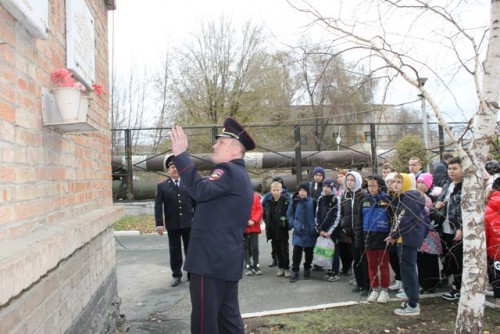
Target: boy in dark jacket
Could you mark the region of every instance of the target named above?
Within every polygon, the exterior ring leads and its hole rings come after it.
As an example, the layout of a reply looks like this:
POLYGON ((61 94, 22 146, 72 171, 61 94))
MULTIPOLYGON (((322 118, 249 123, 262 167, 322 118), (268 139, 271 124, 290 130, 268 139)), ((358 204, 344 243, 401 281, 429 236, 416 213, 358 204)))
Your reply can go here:
POLYGON ((264 209, 264 220, 266 224, 266 236, 268 240, 271 240, 271 245, 277 261, 278 270, 276 274, 278 277, 283 276, 288 278, 292 275, 289 270, 289 232, 288 221, 286 215, 290 201, 289 197, 284 195, 282 185, 280 182, 273 182, 271 185, 271 197, 266 202, 264 209))
POLYGON ((289 227, 293 228, 292 241, 293 245, 292 266, 292 275, 290 279, 291 284, 297 282, 299 275, 299 269, 302 258, 302 252, 305 252, 304 273, 304 279, 310 279, 310 272, 313 256, 313 251, 318 235, 316 230, 315 221, 316 201, 308 195, 309 187, 308 183, 301 183, 298 188, 298 192, 292 197, 292 202, 289 206, 287 213, 289 227))
POLYGON ((390 284, 389 253, 385 241, 390 232, 391 223, 389 211, 391 199, 382 189, 385 189, 385 183, 381 177, 377 175, 372 175, 367 177, 368 194, 361 200, 360 220, 362 221, 363 235, 365 242, 369 281, 371 289, 367 301, 371 303, 387 303, 389 299, 387 290, 390 284), (381 288, 380 294, 378 290, 379 284, 381 288), (380 281, 379 278, 379 269, 380 271, 380 281))
POLYGON ((407 297, 407 302, 402 304, 401 308, 395 309, 394 314, 404 316, 416 316, 420 314, 419 297, 419 284, 417 270, 417 253, 428 231, 428 223, 425 219, 425 199, 422 194, 416 190, 411 190, 412 184, 411 178, 408 174, 400 173, 395 176, 393 188, 395 195, 392 205, 394 210, 395 220, 389 236, 385 239, 386 243, 392 244, 396 241, 401 245, 400 270, 404 291, 407 297))
POLYGON ((335 184, 333 179, 327 178, 323 181, 323 195, 318 200, 316 215, 316 221, 318 226, 318 230, 321 236, 327 238, 331 238, 335 244, 335 252, 332 261, 332 269, 330 269, 325 277, 326 280, 332 282, 340 280, 339 271, 340 264, 339 251, 339 242, 338 244, 340 214, 339 205, 339 200, 335 193, 335 184))
POLYGON ((443 258, 443 268, 442 273, 447 282, 449 275, 453 275, 454 283, 450 291, 442 295, 443 298, 449 300, 456 300, 460 299, 461 279, 463 264, 462 224, 461 205, 463 172, 460 158, 456 157, 451 159, 448 163, 448 174, 451 181, 444 186, 441 194, 434 205, 435 209, 440 210, 444 213, 444 222, 441 223, 441 234, 443 258))
MULTIPOLYGON (((279 197, 285 197, 288 201, 289 203, 291 200, 291 196, 289 192, 288 193, 288 188, 285 186, 283 178, 279 176, 277 176, 272 179, 272 183, 277 182, 281 183, 282 191, 282 195, 279 197)), ((273 196, 271 191, 268 192, 262 196, 261 203, 264 210, 266 209, 266 205, 267 203, 273 196)), ((272 243, 271 254, 272 261, 269 265, 269 267, 274 267, 278 265, 276 254, 274 247, 272 243)), ((270 240, 269 238, 266 240, 270 240)))

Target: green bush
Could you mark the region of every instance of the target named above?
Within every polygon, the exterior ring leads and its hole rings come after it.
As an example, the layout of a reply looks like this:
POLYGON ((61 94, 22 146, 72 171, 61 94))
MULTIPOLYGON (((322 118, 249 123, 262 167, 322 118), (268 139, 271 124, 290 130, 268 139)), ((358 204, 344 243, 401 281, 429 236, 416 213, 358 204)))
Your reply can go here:
POLYGON ((417 157, 421 159, 423 167, 428 164, 427 151, 422 137, 415 135, 410 135, 402 138, 396 142, 395 147, 395 154, 393 158, 392 165, 397 172, 409 173, 408 164, 411 157, 417 157))

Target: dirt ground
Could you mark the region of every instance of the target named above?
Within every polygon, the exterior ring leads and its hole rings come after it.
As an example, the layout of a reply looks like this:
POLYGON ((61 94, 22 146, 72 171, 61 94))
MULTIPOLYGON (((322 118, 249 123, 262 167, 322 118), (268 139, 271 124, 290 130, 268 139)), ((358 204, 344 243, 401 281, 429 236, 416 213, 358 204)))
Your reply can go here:
MULTIPOLYGON (((393 302, 386 304, 362 304, 310 312, 258 318, 245 319, 246 334, 276 333, 284 332, 288 334, 299 333, 303 334, 308 333, 314 334, 325 333, 332 334, 377 333, 409 333, 413 334, 446 333, 453 333, 454 331, 457 303, 446 301, 440 298, 421 299, 421 315, 414 317, 403 317, 393 314, 393 310, 399 306, 399 302, 393 302)), ((486 313, 483 323, 483 334, 500 333, 500 309, 486 308, 486 313)))

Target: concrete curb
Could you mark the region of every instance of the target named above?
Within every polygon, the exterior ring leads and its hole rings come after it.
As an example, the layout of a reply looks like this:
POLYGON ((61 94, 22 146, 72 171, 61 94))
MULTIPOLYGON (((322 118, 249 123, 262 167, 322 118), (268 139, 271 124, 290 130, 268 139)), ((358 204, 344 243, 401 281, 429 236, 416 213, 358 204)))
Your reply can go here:
POLYGON ((269 316, 285 314, 304 312, 308 311, 317 310, 347 306, 356 305, 361 303, 359 302, 351 301, 349 302, 344 302, 324 304, 306 307, 301 307, 284 309, 258 312, 242 314, 242 319, 251 318, 269 316))
MULTIPOLYGON (((292 308, 276 310, 250 313, 242 314, 242 319, 270 316, 286 314, 297 313, 309 311, 321 310, 325 309, 341 307, 363 304, 370 304, 365 301, 350 301, 346 302, 323 304, 313 306, 292 308)), ((433 298, 440 297, 443 293, 434 293, 420 296, 420 299, 433 298)), ((392 302, 401 301, 399 302, 404 302, 405 300, 397 298, 390 298, 389 301, 392 302)))
POLYGON ((140 231, 133 230, 131 231, 114 231, 114 235, 117 236, 127 236, 140 235, 140 231))

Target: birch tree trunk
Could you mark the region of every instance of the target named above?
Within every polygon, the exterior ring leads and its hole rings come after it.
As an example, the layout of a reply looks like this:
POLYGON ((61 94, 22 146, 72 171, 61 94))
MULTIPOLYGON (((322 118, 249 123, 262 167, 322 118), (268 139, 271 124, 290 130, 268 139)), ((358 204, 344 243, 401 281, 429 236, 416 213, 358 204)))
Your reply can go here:
MULTIPOLYGON (((484 65, 483 88, 482 92, 478 90, 478 96, 480 100, 480 107, 473 120, 472 124, 473 140, 466 154, 463 158, 462 165, 464 172, 464 182, 462 190, 462 209, 464 258, 462 279, 461 296, 457 313, 456 324, 456 333, 482 333, 482 319, 484 314, 485 292, 487 277, 486 246, 484 228, 484 192, 482 188, 483 168, 495 128, 497 119, 500 81, 500 42, 499 37, 500 21, 500 0, 492 0, 491 5, 490 20, 490 32, 487 56, 484 65)), ((475 73, 475 80, 479 80, 478 73, 475 73)))

